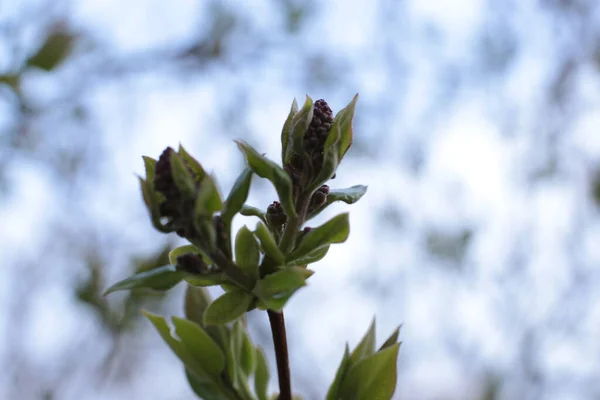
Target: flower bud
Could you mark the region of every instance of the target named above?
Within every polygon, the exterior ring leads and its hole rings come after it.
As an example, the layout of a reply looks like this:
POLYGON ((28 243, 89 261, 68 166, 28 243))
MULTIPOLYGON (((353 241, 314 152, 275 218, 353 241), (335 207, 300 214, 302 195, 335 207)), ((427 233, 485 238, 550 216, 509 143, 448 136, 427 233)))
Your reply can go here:
POLYGON ((313 117, 305 136, 305 149, 312 157, 316 155, 316 163, 318 166, 322 164, 324 145, 334 120, 332 111, 325 100, 319 99, 314 104, 313 117))
POLYGON ((287 215, 285 214, 281 205, 278 201, 274 201, 271 205, 269 205, 267 209, 266 218, 268 223, 273 229, 277 231, 281 230, 283 226, 287 221, 287 215))
POLYGON ((320 208, 325 204, 327 200, 327 196, 329 192, 329 186, 323 184, 313 195, 311 198, 308 209, 308 213, 310 214, 316 210, 320 208))
POLYGON ((213 223, 215 228, 216 238, 216 244, 217 248, 224 252, 225 254, 229 254, 231 250, 230 249, 230 243, 228 233, 226 229, 225 223, 220 215, 215 215, 213 218, 213 223))
POLYGON ((189 273, 196 274, 200 274, 208 272, 208 267, 202 258, 199 254, 191 253, 187 253, 177 257, 177 269, 182 270, 189 273))
POLYGON ((160 156, 155 167, 154 186, 156 190, 163 194, 167 199, 179 195, 179 191, 172 177, 171 162, 171 155, 174 151, 171 147, 167 147, 160 156))

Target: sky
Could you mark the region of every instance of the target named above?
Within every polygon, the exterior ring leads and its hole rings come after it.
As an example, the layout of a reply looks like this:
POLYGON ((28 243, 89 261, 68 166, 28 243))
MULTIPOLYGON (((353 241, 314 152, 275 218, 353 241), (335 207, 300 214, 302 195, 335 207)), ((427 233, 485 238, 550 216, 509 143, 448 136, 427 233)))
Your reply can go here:
MULTIPOLYGON (((547 333, 535 344, 547 384, 539 399, 586 398, 579 384, 599 372, 600 291, 586 290, 574 297, 573 251, 577 252, 581 273, 593 271, 600 261, 598 216, 588 192, 588 179, 600 157, 600 139, 597 134, 599 95, 598 71, 584 63, 574 82, 576 118, 559 146, 561 164, 557 178, 532 184, 529 171, 544 163, 537 132, 547 77, 553 73, 551 60, 559 49, 548 17, 531 1, 511 5, 520 48, 504 76, 484 79, 477 47, 478 34, 494 27, 489 4, 481 0, 387 2, 333 1, 320 5, 319 14, 311 20, 307 33, 292 40, 270 38, 276 50, 245 68, 207 69, 191 80, 160 71, 139 74, 129 79, 90 90, 88 99, 103 149, 110 149, 110 159, 103 160, 102 175, 82 186, 84 201, 78 211, 112 233, 127 220, 122 241, 145 250, 159 237, 149 225, 134 176, 143 173, 142 155, 158 156, 164 147, 182 144, 217 176, 222 192, 226 194, 243 162, 231 135, 214 132, 221 122, 217 113, 241 86, 251 93, 244 129, 234 126, 230 130, 275 160, 280 153, 279 133, 293 98, 326 98, 337 112, 359 92, 355 137, 376 155, 348 154, 331 186, 335 188, 367 183, 369 193, 355 206, 335 205, 318 217, 315 225, 340 212, 350 210, 351 235, 347 242, 333 247, 326 258, 315 265, 310 284, 295 295, 285 311, 291 343, 292 372, 300 370, 318 395, 323 395, 334 374, 346 341, 357 344, 375 314, 380 342, 402 323, 398 399, 463 399, 477 392, 486 368, 510 375, 516 368, 524 331, 548 319, 564 323, 574 319, 561 302, 583 303, 584 312, 573 333, 562 328, 547 333), (293 47, 334 52, 347 66, 342 74, 347 86, 311 91, 293 76, 301 66, 293 47), (438 258, 428 252, 424 232, 432 231, 453 235, 475 231, 460 263, 438 258), (383 8, 403 25, 383 36, 377 24, 383 8), (443 72, 457 70, 457 87, 444 87, 443 72), (416 174, 404 156, 414 148, 419 169, 416 174), (461 349, 472 362, 456 361, 452 345, 461 349), (402 56, 401 69, 393 70, 385 58, 402 56), (454 91, 453 102, 439 103, 443 90, 454 91), (527 267, 519 269, 519 254, 527 267)), ((73 2, 69 21, 118 54, 141 54, 149 49, 183 42, 207 27, 203 3, 191 1, 108 1, 73 2)), ((62 199, 39 164, 24 159, 9 170, 14 192, 0 210, 0 220, 11 229, 0 230, 4 268, 0 268, 0 304, 12 305, 11 280, 19 279, 19 259, 39 260, 46 222, 58 217, 62 199)), ((20 345, 47 371, 70 346, 74 337, 94 334, 97 326, 66 293, 72 282, 58 267, 37 278, 50 282, 33 302, 33 312, 20 345)), ((152 355, 132 387, 85 394, 89 399, 120 398, 123 389, 143 398, 168 399, 189 393, 178 368, 174 356, 152 348, 152 355)), ((250 6, 235 2, 223 3, 247 8, 248 25, 263 33, 285 22, 272 18, 271 2, 257 1, 250 6)), ((263 207, 275 198, 272 188, 256 179, 249 203, 263 207)), ((69 76, 66 70, 54 80, 42 76, 31 78, 48 90, 39 96, 52 98, 53 85, 69 76)), ((238 58, 255 50, 240 39, 238 58)), ((108 272, 112 280, 122 279, 122 267, 108 272)), ((237 218, 236 226, 256 224, 251 218, 237 218)), ((514 398, 517 383, 505 389, 506 398, 514 398)), ((597 272, 585 284, 597 288, 597 272)), ((0 332, 8 327, 8 318, 0 318, 0 332)), ((65 392, 65 398, 79 398, 80 393, 65 392)), ((116 250, 115 261, 125 256, 116 250)))

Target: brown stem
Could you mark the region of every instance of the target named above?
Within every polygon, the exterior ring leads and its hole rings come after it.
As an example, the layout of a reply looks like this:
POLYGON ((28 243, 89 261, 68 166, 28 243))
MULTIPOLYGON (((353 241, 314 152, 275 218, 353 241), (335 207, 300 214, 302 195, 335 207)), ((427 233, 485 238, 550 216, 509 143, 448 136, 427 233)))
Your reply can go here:
POLYGON ((280 392, 278 400, 292 400, 292 396, 290 372, 285 324, 283 312, 276 312, 271 310, 267 310, 271 327, 274 345, 278 375, 280 392))

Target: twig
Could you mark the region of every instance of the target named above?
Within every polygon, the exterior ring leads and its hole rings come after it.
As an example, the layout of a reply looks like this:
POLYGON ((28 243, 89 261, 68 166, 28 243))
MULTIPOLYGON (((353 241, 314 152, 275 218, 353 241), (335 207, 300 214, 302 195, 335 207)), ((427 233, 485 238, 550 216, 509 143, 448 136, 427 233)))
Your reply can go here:
POLYGON ((273 338, 278 374, 280 392, 278 400, 292 400, 292 396, 290 372, 285 324, 283 312, 276 312, 268 309, 268 314, 273 338))

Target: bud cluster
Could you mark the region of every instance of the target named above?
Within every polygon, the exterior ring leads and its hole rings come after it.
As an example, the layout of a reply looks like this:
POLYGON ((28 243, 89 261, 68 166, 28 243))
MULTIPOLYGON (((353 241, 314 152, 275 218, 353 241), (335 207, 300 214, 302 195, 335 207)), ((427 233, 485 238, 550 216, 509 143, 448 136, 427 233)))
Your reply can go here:
POLYGON ((303 149, 307 156, 302 157, 296 153, 292 154, 285 168, 291 178, 294 185, 294 192, 297 193, 298 187, 307 185, 318 176, 323 165, 324 150, 324 146, 333 124, 334 119, 333 112, 325 100, 319 99, 313 104, 313 116, 303 139, 303 149))
POLYGON ((191 253, 187 253, 177 257, 177 268, 183 271, 194 274, 201 274, 209 272, 209 268, 202 258, 199 254, 191 253))
POLYGON ((308 214, 310 214, 316 210, 322 207, 327 201, 327 196, 329 193, 329 185, 322 185, 312 196, 308 208, 308 214))
MULTIPOLYGON (((176 152, 171 147, 167 147, 160 156, 156 164, 154 179, 154 188, 163 195, 164 199, 159 205, 159 217, 167 219, 166 227, 171 230, 176 232, 180 237, 190 238, 197 235, 193 220, 190 216, 192 214, 195 200, 193 197, 185 196, 178 187, 173 176, 172 157, 176 152)), ((187 169, 193 176, 193 170, 186 164, 187 169)))
POLYGON ((285 214, 280 202, 275 201, 269 205, 267 209, 266 218, 269 225, 274 232, 280 232, 287 221, 287 215, 285 214))

